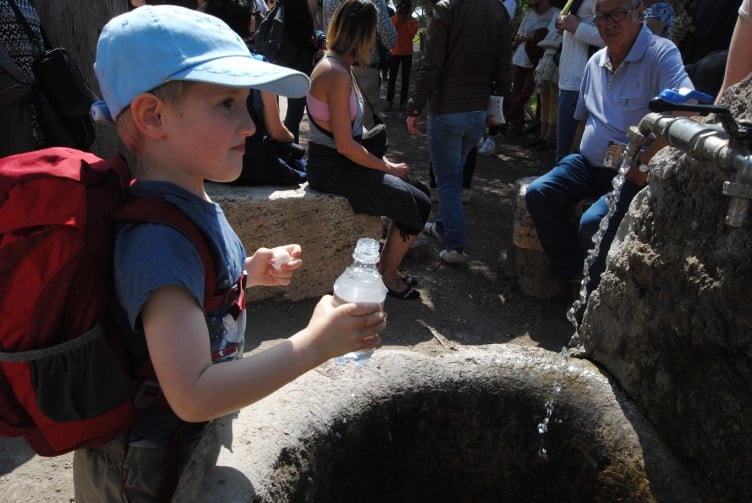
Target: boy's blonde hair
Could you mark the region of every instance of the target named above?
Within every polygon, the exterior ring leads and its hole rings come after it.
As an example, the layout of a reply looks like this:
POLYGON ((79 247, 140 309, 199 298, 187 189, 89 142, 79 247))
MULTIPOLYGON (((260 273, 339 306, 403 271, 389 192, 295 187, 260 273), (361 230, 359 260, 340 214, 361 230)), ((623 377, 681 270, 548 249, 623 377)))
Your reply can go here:
MULTIPOLYGON (((141 152, 143 144, 143 137, 139 131, 135 127, 130 107, 128 107, 119 115, 116 121, 118 133, 120 137, 128 149, 137 155, 141 152)), ((157 98, 171 106, 180 107, 187 92, 194 83, 190 81, 169 81, 147 92, 156 96, 157 98)))
POLYGON ((331 20, 327 34, 327 49, 342 54, 352 54, 357 62, 362 66, 368 66, 376 39, 377 10, 374 4, 368 0, 344 0, 336 9, 331 20))

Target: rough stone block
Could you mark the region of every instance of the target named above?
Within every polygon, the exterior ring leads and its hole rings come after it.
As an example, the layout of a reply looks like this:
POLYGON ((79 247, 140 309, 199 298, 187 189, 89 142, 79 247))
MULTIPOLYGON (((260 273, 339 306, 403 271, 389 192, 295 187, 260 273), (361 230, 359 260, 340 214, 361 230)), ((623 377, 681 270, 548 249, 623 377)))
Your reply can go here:
POLYGON ((523 249, 514 247, 512 258, 515 283, 522 293, 528 296, 540 299, 551 299, 561 297, 571 291, 566 281, 553 275, 550 271, 550 261, 542 250, 523 249))
MULTIPOLYGON (((567 282, 552 275, 550 271, 550 261, 545 254, 538 238, 536 229, 531 217, 526 208, 525 193, 528 186, 536 177, 526 177, 516 180, 517 194, 513 217, 513 268, 515 284, 527 295, 542 299, 549 299, 570 294, 570 287, 567 282)), ((585 210, 592 204, 594 200, 582 200, 569 211, 573 225, 576 226, 585 210)))
POLYGON ((303 250, 303 266, 295 272, 291 284, 286 287, 256 287, 248 290, 248 300, 255 301, 271 298, 292 301, 318 297, 330 292, 335 279, 351 261, 352 252, 359 237, 382 238, 383 226, 381 217, 354 213, 350 204, 345 198, 315 191, 303 184, 296 188, 280 187, 244 187, 207 183, 207 191, 212 199, 221 205, 226 216, 243 243, 249 255, 260 247, 271 247, 292 243, 300 244, 303 250))
POLYGON ((526 177, 516 180, 517 194, 513 218, 513 238, 512 269, 515 283, 525 295, 542 299, 548 299, 560 296, 567 292, 567 284, 561 279, 552 275, 550 267, 550 261, 541 247, 534 224, 527 210, 524 195, 527 187, 536 177, 526 177))
POLYGON ((513 245, 518 248, 529 250, 542 250, 533 221, 526 208, 525 195, 527 187, 536 177, 526 177, 516 180, 517 192, 515 208, 513 217, 514 221, 513 226, 513 245))

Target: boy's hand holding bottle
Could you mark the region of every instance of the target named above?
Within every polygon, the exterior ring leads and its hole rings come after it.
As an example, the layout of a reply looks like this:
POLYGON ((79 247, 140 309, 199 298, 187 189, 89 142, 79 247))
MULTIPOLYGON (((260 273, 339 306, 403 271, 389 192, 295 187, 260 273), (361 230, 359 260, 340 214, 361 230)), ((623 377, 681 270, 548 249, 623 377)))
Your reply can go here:
POLYGON ((317 304, 308 325, 304 331, 312 344, 318 348, 320 360, 324 361, 354 351, 372 350, 380 346, 382 341, 379 335, 385 330, 387 317, 382 304, 369 302, 347 303, 338 303, 332 295, 324 295, 317 304))

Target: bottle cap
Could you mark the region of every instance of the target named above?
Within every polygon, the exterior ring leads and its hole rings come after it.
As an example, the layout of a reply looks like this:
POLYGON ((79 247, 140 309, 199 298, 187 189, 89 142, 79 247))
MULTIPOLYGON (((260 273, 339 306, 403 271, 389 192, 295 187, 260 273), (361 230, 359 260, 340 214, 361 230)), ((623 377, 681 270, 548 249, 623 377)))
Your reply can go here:
POLYGON ((377 240, 370 238, 360 238, 357 242, 355 250, 353 254, 353 258, 359 261, 369 263, 377 263, 379 259, 379 250, 380 246, 377 240))

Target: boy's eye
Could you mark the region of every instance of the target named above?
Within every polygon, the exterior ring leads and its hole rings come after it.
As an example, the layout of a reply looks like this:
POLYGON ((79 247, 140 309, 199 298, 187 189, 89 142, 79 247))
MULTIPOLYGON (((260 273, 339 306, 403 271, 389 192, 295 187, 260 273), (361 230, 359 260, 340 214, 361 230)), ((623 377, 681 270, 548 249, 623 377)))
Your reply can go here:
POLYGON ((222 106, 226 108, 232 108, 235 102, 234 98, 225 98, 222 102, 222 106))

